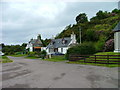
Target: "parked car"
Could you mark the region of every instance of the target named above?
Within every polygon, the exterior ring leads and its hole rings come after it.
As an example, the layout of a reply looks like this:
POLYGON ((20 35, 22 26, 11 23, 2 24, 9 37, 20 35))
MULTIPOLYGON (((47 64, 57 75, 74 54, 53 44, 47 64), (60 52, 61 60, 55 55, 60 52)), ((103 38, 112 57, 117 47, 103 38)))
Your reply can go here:
POLYGON ((3 54, 0 50, 0 56, 3 56, 4 54, 4 52, 3 54))
POLYGON ((56 53, 52 53, 51 55, 63 55, 65 54, 58 52, 54 52, 56 53))

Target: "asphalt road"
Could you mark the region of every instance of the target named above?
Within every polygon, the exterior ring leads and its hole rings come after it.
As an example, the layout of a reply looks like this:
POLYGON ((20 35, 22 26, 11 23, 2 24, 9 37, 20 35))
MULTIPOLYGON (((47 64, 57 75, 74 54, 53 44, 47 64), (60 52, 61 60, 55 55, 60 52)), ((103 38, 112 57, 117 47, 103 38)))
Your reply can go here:
POLYGON ((22 57, 13 57, 9 56, 10 60, 11 59, 15 61, 12 63, 8 63, 2 64, 2 70, 0 70, 0 77, 2 74, 2 87, 5 88, 118 88, 118 68, 111 68, 96 66, 85 65, 73 64, 67 64, 63 62, 52 62, 40 60, 34 59, 25 59, 22 57))

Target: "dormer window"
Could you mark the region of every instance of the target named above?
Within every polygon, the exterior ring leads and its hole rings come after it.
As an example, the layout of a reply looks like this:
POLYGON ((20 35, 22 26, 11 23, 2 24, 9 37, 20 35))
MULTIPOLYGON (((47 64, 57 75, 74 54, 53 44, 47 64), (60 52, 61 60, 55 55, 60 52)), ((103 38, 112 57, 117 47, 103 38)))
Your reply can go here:
POLYGON ((66 41, 63 37, 62 42, 63 45, 64 43, 65 45, 66 41))
POLYGON ((54 46, 55 42, 54 40, 52 44, 53 44, 54 46))
POLYGON ((62 44, 65 44, 65 40, 64 41, 63 39, 62 44))

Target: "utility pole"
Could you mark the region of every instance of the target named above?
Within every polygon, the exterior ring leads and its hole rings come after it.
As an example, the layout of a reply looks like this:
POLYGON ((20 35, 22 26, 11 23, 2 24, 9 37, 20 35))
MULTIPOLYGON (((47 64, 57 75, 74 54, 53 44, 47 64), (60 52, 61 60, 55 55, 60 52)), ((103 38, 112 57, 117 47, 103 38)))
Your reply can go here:
POLYGON ((81 43, 81 27, 79 25, 79 29, 80 41, 80 45, 81 43))

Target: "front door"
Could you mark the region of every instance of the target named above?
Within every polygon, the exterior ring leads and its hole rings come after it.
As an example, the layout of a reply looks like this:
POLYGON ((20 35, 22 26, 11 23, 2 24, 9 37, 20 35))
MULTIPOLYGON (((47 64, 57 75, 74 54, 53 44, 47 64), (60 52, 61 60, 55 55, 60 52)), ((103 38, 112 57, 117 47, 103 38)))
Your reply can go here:
POLYGON ((54 52, 58 52, 58 48, 54 48, 54 52))

